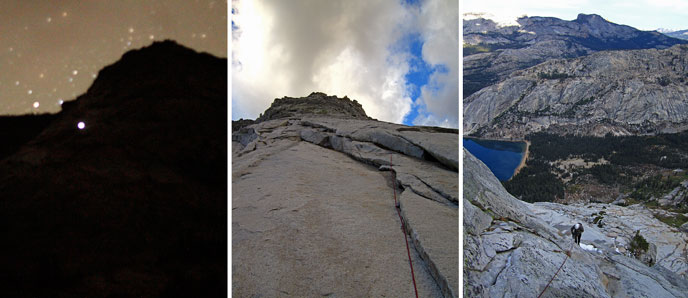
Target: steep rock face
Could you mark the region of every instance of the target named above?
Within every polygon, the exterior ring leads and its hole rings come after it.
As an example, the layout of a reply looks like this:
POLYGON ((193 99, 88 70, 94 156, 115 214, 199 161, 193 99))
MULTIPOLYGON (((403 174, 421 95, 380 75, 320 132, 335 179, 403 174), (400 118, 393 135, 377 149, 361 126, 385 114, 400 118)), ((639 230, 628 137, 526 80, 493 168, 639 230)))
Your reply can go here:
MULTIPOLYGON (((556 204, 531 204, 520 201, 508 194, 487 167, 464 149, 464 179, 463 183, 464 205, 464 295, 470 297, 536 297, 544 290, 544 297, 687 297, 688 285, 682 267, 672 267, 669 259, 664 263, 650 267, 622 253, 610 252, 607 248, 594 251, 584 250, 590 245, 603 246, 598 242, 600 230, 587 225, 580 247, 574 244, 568 229, 582 218, 574 216, 568 219, 561 210, 569 207, 556 204), (563 263, 563 267, 545 291, 546 286, 563 263), (551 220, 556 217, 563 220, 551 220)), ((669 228, 650 220, 641 227, 648 235, 663 228, 669 233, 669 228)), ((624 215, 609 214, 610 218, 618 215, 617 222, 623 221, 634 210, 623 210, 624 215)), ((676 261, 681 253, 663 251, 665 256, 673 255, 676 261)), ((592 209, 583 208, 581 215, 592 209)), ((639 217, 634 223, 644 222, 639 217)), ((615 226, 608 218, 610 228, 615 226)), ((672 241, 679 244, 680 238, 672 241)), ((573 211, 581 208, 570 207, 573 211)), ((593 208, 603 209, 599 206, 593 208)))
POLYGON ((346 296, 414 296, 403 236, 394 203, 396 193, 402 219, 406 226, 420 297, 458 297, 458 155, 458 131, 428 127, 412 127, 356 118, 333 117, 299 113, 247 126, 233 133, 233 186, 233 295, 253 294, 276 295, 280 293, 299 296, 327 295, 346 296))
POLYGON ((545 131, 552 133, 603 136, 608 133, 620 135, 666 133, 682 131, 688 127, 688 78, 688 45, 678 45, 668 49, 601 52, 585 57, 566 60, 552 60, 514 74, 506 80, 477 92, 464 101, 464 129, 466 133, 490 137, 521 137, 532 132, 545 131))
POLYGON ((653 48, 661 49, 687 42, 655 32, 641 31, 628 26, 615 24, 607 21, 599 15, 591 15, 579 14, 577 19, 570 21, 549 17, 524 17, 517 19, 519 26, 499 26, 491 20, 482 18, 464 20, 464 94, 465 98, 483 88, 501 81, 517 70, 524 69, 551 59, 570 58, 584 56, 598 51, 611 50, 646 49, 653 48))
POLYGON ((0 251, 5 257, 1 259, 0 292, 6 297, 145 296, 218 296, 226 292, 227 140, 226 60, 198 53, 169 40, 126 53, 120 61, 103 69, 88 92, 63 105, 63 109, 38 135, 0 163, 0 220, 5 239, 0 251), (86 123, 83 131, 77 128, 78 121, 86 123))

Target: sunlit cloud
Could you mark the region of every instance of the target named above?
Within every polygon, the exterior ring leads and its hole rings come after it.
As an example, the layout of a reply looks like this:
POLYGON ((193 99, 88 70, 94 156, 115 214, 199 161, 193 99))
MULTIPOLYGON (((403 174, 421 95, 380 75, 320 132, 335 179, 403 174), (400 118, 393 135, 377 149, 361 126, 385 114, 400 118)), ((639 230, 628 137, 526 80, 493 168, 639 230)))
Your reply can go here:
MULTIPOLYGON (((456 122, 458 112, 458 79, 455 73, 458 55, 457 49, 458 21, 456 4, 451 1, 424 1, 420 9, 415 6, 393 1, 233 1, 232 6, 232 39, 233 43, 232 60, 232 119, 255 118, 269 106, 273 100, 284 96, 301 97, 317 90, 332 95, 347 96, 361 103, 369 116, 385 121, 401 123, 414 107, 426 113, 433 113, 434 118, 456 122), (449 70, 443 74, 435 73, 431 79, 441 90, 435 93, 425 92, 423 98, 414 106, 405 76, 409 71, 409 52, 397 44, 406 37, 418 33, 426 43, 423 50, 423 59, 449 70), (423 29, 440 25, 423 15, 424 7, 436 2, 443 3, 443 7, 455 12, 452 20, 442 20, 442 25, 450 24, 456 36, 446 41, 439 41, 447 36, 438 33, 445 29, 423 29), (455 93, 450 103, 442 102, 448 99, 451 92, 455 93), (434 48, 447 46, 449 50, 434 48), (454 75, 455 80, 444 78, 454 75), (454 58, 444 58, 448 54, 454 58)), ((458 126, 455 122, 446 126, 458 126)), ((449 17, 444 15, 437 18, 449 17)))

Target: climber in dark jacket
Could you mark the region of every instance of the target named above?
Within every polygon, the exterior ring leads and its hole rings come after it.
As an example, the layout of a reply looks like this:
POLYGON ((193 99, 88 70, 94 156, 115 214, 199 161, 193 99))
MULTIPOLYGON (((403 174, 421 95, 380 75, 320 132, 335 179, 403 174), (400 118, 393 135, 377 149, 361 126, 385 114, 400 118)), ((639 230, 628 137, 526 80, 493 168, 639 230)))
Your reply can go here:
POLYGON ((575 243, 579 245, 580 245, 580 240, 581 236, 584 231, 583 225, 580 223, 578 223, 571 227, 571 232, 575 243))

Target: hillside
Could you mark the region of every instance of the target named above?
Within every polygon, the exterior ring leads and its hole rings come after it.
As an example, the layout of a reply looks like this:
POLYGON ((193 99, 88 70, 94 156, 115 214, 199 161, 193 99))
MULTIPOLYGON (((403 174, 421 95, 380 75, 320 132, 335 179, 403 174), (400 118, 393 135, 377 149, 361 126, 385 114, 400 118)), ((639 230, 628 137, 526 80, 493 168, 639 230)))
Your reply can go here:
POLYGON ((688 110, 688 45, 678 45, 661 51, 656 49, 600 52, 581 58, 551 60, 530 68, 515 73, 506 80, 475 93, 464 100, 464 133, 478 136, 508 138, 521 138, 525 135, 542 131, 562 135, 566 134, 603 136, 609 133, 613 135, 635 135, 679 132, 686 129, 688 110))
MULTIPOLYGON (((125 53, 119 61, 101 70, 96 80, 86 93, 63 104, 63 110, 46 121, 28 116, 26 123, 37 124, 30 140, 15 140, 19 145, 0 161, 1 224, 5 240, 1 248, 0 294, 6 297, 99 297, 224 296, 227 288, 227 200, 227 75, 227 60, 191 50, 172 41, 165 41, 125 53), (82 130, 77 126, 81 121, 85 126, 82 130)), ((1 131, 29 131, 28 127, 13 127, 3 118, 1 131)))
POLYGON ((642 31, 631 27, 610 22, 598 15, 579 14, 575 20, 568 21, 550 17, 522 17, 517 20, 519 26, 500 26, 491 20, 480 17, 472 19, 465 19, 463 28, 464 40, 464 99, 483 88, 500 82, 517 70, 528 68, 551 59, 574 58, 588 55, 599 51, 641 49, 663 49, 678 44, 684 44, 688 41, 673 38, 654 31, 642 31))

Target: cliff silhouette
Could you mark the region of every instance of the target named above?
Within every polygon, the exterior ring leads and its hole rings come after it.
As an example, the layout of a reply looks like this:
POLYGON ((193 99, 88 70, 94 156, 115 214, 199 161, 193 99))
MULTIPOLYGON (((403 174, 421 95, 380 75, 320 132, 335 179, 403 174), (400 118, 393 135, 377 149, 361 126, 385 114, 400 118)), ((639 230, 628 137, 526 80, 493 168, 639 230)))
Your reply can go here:
POLYGON ((16 127, 16 118, 2 117, 0 131, 12 131, 14 146, 0 153, 0 224, 5 238, 1 247, 0 295, 9 297, 173 296, 224 296, 227 286, 227 59, 200 53, 168 40, 125 53, 119 61, 102 69, 88 92, 65 104, 60 114, 45 116, 24 116, 20 120, 33 124, 16 127), (79 122, 84 122, 84 130, 77 127, 79 122))

